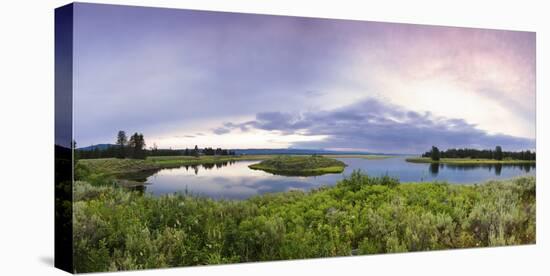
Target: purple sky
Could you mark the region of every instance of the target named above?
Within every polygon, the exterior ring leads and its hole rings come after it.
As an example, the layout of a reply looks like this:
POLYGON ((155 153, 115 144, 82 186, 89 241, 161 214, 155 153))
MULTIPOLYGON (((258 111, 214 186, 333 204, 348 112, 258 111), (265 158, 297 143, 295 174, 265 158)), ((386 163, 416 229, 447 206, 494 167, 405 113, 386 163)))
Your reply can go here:
POLYGON ((113 142, 118 129, 143 132, 149 146, 180 148, 194 145, 235 148, 283 148, 288 147, 363 150, 392 153, 425 151, 431 146, 492 148, 498 144, 509 150, 535 148, 535 33, 522 32, 290 17, 86 4, 75 4, 74 95, 74 133, 79 146, 113 142))

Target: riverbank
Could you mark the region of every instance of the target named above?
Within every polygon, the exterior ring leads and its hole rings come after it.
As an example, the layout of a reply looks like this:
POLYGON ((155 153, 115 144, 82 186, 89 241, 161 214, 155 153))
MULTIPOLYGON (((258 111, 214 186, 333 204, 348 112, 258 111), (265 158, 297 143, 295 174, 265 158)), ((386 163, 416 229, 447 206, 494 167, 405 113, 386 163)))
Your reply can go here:
MULTIPOLYGON (((77 162, 77 173, 90 173, 105 176, 113 176, 121 174, 129 174, 162 169, 179 167, 187 165, 200 165, 217 164, 235 161, 261 161, 281 156, 307 157, 311 155, 241 155, 237 156, 201 156, 197 157, 191 156, 151 156, 144 160, 140 159, 124 159, 112 158, 90 159, 82 159, 77 162)), ((390 158, 393 156, 373 155, 327 155, 326 158, 354 158, 371 159, 373 160, 390 158)), ((335 168, 328 171, 331 172, 341 172, 340 168, 335 168)))
POLYGON ((75 268, 77 272, 105 271, 261 261, 400 252, 509 245, 532 244, 536 242, 535 209, 535 177, 520 177, 503 181, 492 181, 475 185, 452 185, 436 182, 399 184, 398 180, 388 177, 370 177, 356 172, 331 187, 324 187, 309 192, 295 191, 261 195, 243 201, 217 200, 183 194, 157 197, 107 185, 91 186, 87 179, 74 183, 74 232, 75 268))
POLYGON ((437 163, 441 164, 464 165, 485 165, 483 164, 489 165, 493 164, 497 165, 499 164, 503 165, 526 164, 535 164, 536 160, 505 160, 483 159, 457 158, 443 158, 437 161, 431 159, 426 157, 416 157, 412 158, 406 158, 405 161, 412 163, 437 163))
POLYGON ((197 157, 191 156, 159 156, 149 157, 146 159, 131 159, 127 158, 123 159, 114 158, 92 159, 84 159, 78 160, 77 167, 77 171, 80 168, 95 174, 112 175, 134 173, 146 171, 177 167, 188 165, 193 165, 214 164, 235 161, 265 160, 272 157, 267 155, 248 155, 246 156, 201 156, 197 157))

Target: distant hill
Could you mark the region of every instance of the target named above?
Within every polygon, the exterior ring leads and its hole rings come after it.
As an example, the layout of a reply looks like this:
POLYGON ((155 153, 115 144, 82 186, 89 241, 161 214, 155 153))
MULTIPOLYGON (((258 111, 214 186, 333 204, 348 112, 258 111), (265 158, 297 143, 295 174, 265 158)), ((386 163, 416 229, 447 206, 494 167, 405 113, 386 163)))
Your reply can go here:
POLYGON ((103 150, 108 148, 112 146, 117 146, 113 144, 96 144, 98 145, 93 145, 85 147, 77 148, 78 150, 87 151, 91 151, 96 149, 97 147, 99 150, 103 150))
POLYGON ((302 155, 319 154, 328 155, 335 154, 333 155, 339 154, 352 155, 357 154, 355 155, 364 154, 371 154, 382 155, 382 153, 377 153, 354 151, 334 151, 319 149, 295 149, 290 148, 286 149, 233 149, 236 154, 249 155, 259 155, 282 154, 280 155, 289 154, 302 155))
MULTIPOLYGON (((319 149, 305 149, 283 148, 278 149, 230 149, 238 155, 287 155, 311 155, 315 154, 326 155, 362 155, 360 154, 368 155, 366 154, 375 155, 395 155, 393 154, 377 153, 373 152, 359 151, 335 151, 319 149)), ((87 151, 91 151, 96 149, 103 150, 109 148, 107 147, 116 146, 115 144, 97 144, 84 147, 78 148, 78 150, 87 151)), ((184 150, 182 149, 173 149, 176 150, 184 150)))

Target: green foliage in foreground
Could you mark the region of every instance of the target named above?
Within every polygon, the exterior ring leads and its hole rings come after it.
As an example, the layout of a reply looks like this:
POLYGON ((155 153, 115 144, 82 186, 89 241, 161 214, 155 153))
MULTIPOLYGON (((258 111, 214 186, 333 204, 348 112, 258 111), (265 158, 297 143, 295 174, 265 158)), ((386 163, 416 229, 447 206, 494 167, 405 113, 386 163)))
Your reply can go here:
POLYGON ((274 174, 289 175, 319 175, 329 173, 342 173, 346 165, 342 161, 318 155, 313 155, 311 156, 279 156, 265 160, 257 164, 250 165, 249 168, 253 169, 266 171, 274 174))
POLYGON ((187 195, 174 195, 155 198, 151 196, 107 186, 94 186, 82 181, 76 182, 74 194, 74 244, 75 268, 77 272, 138 269, 180 266, 352 255, 352 253, 365 254, 492 246, 535 243, 535 177, 522 177, 506 181, 493 181, 480 185, 451 185, 443 183, 422 183, 402 184, 390 177, 374 178, 355 172, 351 176, 332 187, 323 188, 307 193, 296 191, 258 196, 242 201, 219 201, 187 195))

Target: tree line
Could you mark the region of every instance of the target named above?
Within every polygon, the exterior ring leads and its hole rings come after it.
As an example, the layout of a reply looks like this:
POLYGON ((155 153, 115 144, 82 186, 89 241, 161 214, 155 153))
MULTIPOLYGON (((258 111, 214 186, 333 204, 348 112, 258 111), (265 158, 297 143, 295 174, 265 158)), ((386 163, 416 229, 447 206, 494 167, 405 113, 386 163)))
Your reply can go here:
POLYGON ((503 151, 501 146, 496 146, 494 150, 488 149, 482 149, 484 150, 466 148, 458 149, 452 148, 444 151, 440 151, 436 146, 432 146, 432 149, 422 154, 422 157, 426 157, 430 158, 435 161, 440 160, 440 158, 463 158, 484 159, 505 160, 503 159, 524 160, 536 160, 536 153, 529 150, 523 151, 503 151))
MULTIPOLYGON (((235 151, 219 148, 207 147, 203 149, 199 149, 197 145, 193 148, 180 149, 176 150, 172 149, 159 149, 155 144, 147 150, 143 134, 136 132, 128 138, 126 131, 120 130, 117 135, 115 144, 102 148, 96 146, 92 150, 75 149, 75 154, 77 159, 108 158, 123 158, 144 159, 148 156, 195 156, 197 157, 201 155, 214 156, 221 156, 236 155, 235 151)), ((76 142, 73 140, 73 148, 76 148, 76 142)))

